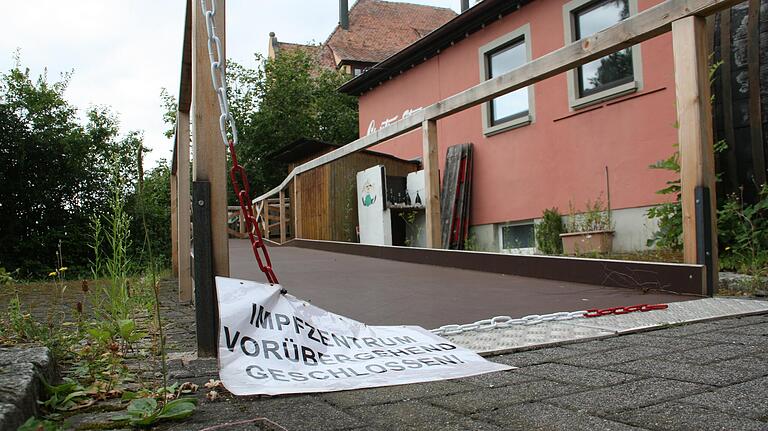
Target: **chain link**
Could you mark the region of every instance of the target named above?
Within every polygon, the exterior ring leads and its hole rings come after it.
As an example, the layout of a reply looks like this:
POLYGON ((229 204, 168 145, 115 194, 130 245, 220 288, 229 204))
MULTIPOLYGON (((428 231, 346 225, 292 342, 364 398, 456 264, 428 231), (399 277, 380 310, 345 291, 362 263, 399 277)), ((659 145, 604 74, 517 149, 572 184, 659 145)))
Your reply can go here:
POLYGON ((638 311, 641 312, 646 312, 656 310, 668 309, 668 304, 639 304, 639 305, 601 309, 589 309, 584 316, 586 318, 591 318, 609 315, 620 315, 638 311))
POLYGON ((223 48, 221 40, 216 34, 216 28, 214 20, 216 13, 216 0, 211 0, 211 9, 208 9, 208 0, 200 0, 201 11, 205 19, 207 34, 207 42, 213 88, 217 96, 220 111, 219 122, 219 127, 222 140, 225 146, 229 148, 232 164, 230 175, 234 191, 238 199, 254 255, 260 269, 265 275, 269 283, 277 284, 278 280, 272 267, 271 260, 255 216, 250 195, 250 188, 245 169, 238 162, 235 148, 238 142, 237 127, 231 114, 227 97, 227 88, 223 54, 223 48))
POLYGON ((485 319, 472 323, 460 325, 456 324, 442 326, 438 328, 431 330, 432 333, 442 336, 449 335, 455 335, 474 330, 488 330, 504 328, 515 326, 528 326, 550 321, 558 321, 574 319, 583 317, 588 311, 576 311, 572 312, 559 312, 541 315, 531 315, 520 318, 513 318, 510 316, 497 316, 490 319, 485 319))
POLYGON ((513 326, 534 325, 550 321, 559 321, 604 316, 613 314, 618 315, 639 311, 644 312, 655 310, 662 310, 668 308, 668 304, 640 304, 640 305, 602 309, 594 309, 570 312, 558 312, 540 315, 531 315, 516 319, 509 316, 497 316, 490 319, 486 319, 471 323, 461 325, 455 324, 447 325, 431 330, 432 333, 442 336, 451 335, 455 335, 474 330, 480 330, 478 331, 506 328, 513 326))

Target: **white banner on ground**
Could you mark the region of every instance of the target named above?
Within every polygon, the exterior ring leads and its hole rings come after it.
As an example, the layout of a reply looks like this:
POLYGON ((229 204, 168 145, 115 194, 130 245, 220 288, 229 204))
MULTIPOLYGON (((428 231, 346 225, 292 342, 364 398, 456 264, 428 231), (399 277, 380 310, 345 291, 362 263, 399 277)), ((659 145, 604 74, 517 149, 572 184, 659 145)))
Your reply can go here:
POLYGON ((414 383, 464 377, 515 368, 506 365, 490 362, 477 355, 417 326, 370 326, 326 311, 289 295, 280 295, 280 287, 256 282, 216 277, 220 321, 219 342, 219 357, 220 377, 225 387, 235 395, 273 395, 293 393, 323 392, 414 383))

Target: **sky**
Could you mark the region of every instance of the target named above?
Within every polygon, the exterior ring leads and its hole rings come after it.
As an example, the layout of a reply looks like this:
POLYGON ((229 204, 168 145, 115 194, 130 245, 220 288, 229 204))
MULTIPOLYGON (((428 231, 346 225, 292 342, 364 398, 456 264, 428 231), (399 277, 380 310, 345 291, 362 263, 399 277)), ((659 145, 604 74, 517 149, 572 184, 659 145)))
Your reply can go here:
MULTIPOLYGON (((174 96, 178 93, 185 7, 185 0, 25 0, 3 3, 3 24, 0 28, 0 70, 4 73, 14 66, 16 50, 20 50, 21 64, 29 68, 33 77, 46 72, 50 81, 58 81, 62 72, 73 72, 65 97, 83 115, 89 107, 108 105, 118 114, 122 133, 135 130, 144 131, 145 144, 152 150, 146 161, 153 166, 160 158, 171 159, 172 142, 162 134, 169 127, 163 123, 160 96, 161 88, 167 88, 174 96)), ((279 40, 298 43, 323 42, 338 22, 338 0, 227 0, 227 57, 246 66, 255 67, 254 52, 266 55, 269 32, 274 31, 279 40)), ((458 13, 460 0, 408 0, 412 3, 454 8, 458 13)))

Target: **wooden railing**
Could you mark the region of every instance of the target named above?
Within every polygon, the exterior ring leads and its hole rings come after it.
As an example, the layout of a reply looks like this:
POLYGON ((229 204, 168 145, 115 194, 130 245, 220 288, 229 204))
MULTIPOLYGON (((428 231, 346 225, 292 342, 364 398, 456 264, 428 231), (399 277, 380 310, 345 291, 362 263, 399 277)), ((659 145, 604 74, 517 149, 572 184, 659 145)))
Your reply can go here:
MULTIPOLYGON (((714 176, 711 149, 711 118, 706 115, 709 110, 709 84, 705 76, 708 60, 703 17, 738 4, 739 0, 668 0, 628 18, 613 26, 535 59, 505 74, 483 82, 457 94, 428 106, 408 117, 294 168, 278 186, 256 198, 254 202, 259 203, 284 191, 288 185, 303 173, 419 128, 423 128, 423 156, 425 172, 427 219, 427 243, 429 247, 440 248, 439 182, 437 160, 437 120, 567 71, 594 60, 670 31, 673 32, 677 105, 682 166, 683 201, 685 226, 684 237, 686 261, 690 263, 702 263, 703 258, 697 250, 696 211, 694 205, 694 189, 698 186, 714 191, 714 176)), ((716 232, 713 211, 709 221, 709 237, 714 239, 713 247, 716 255, 716 232)), ((715 257, 712 266, 717 267, 715 257)), ((301 207, 298 200, 294 206, 301 207)))
MULTIPOLYGON (((286 197, 282 202, 277 198, 270 198, 256 202, 254 206, 254 212, 262 234, 265 239, 278 239, 281 243, 292 237, 294 229, 292 221, 292 214, 290 198, 286 197)), ((228 206, 228 220, 232 220, 233 216, 238 218, 238 230, 228 228, 230 236, 241 238, 246 238, 247 236, 245 221, 239 206, 228 206)))
MULTIPOLYGON (((715 191, 709 80, 707 76, 708 58, 704 17, 738 4, 741 0, 668 0, 636 14, 607 29, 551 52, 505 74, 481 83, 420 110, 407 117, 353 142, 294 168, 278 186, 253 200, 261 212, 259 221, 267 237, 277 237, 283 242, 291 233, 299 239, 302 235, 301 214, 301 194, 297 193, 303 173, 417 129, 422 128, 425 178, 426 233, 427 246, 440 248, 440 213, 437 147, 437 121, 448 116, 543 80, 667 32, 672 31, 681 165, 684 252, 686 262, 706 264, 710 286, 717 263, 717 233, 713 198, 700 199, 715 191), (289 185, 293 186, 290 204, 287 197, 289 185), (277 201, 277 215, 274 210, 277 201)), ((225 158, 219 141, 218 108, 210 82, 210 67, 206 54, 206 38, 195 35, 205 34, 205 25, 192 1, 187 1, 177 124, 171 185, 178 195, 174 203, 190 201, 189 180, 190 107, 195 93, 193 139, 196 143, 194 171, 198 181, 210 181, 211 187, 212 273, 227 276, 229 263, 227 234, 221 227, 227 213, 225 158)), ((174 232, 177 245, 174 261, 180 275, 180 300, 192 300, 189 266, 184 257, 189 254, 189 206, 174 204, 174 216, 179 222, 174 232)), ((224 29, 223 14, 217 15, 217 26, 224 29)), ((224 8, 224 0, 216 0, 219 7, 224 8)))

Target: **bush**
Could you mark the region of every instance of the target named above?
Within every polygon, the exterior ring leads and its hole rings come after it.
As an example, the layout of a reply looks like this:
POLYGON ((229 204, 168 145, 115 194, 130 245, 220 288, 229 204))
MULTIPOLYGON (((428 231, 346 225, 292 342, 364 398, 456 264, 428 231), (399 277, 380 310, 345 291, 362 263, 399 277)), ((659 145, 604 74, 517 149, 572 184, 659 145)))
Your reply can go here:
POLYGON ((720 252, 720 265, 722 269, 728 269, 753 275, 765 275, 768 270, 768 185, 763 185, 757 202, 751 205, 745 205, 742 196, 734 194, 728 196, 718 213, 718 236, 720 252))
POLYGON ((558 209, 556 208, 546 209, 543 213, 543 219, 536 227, 535 231, 537 247, 543 254, 561 254, 563 250, 560 235, 563 231, 563 221, 558 209))

